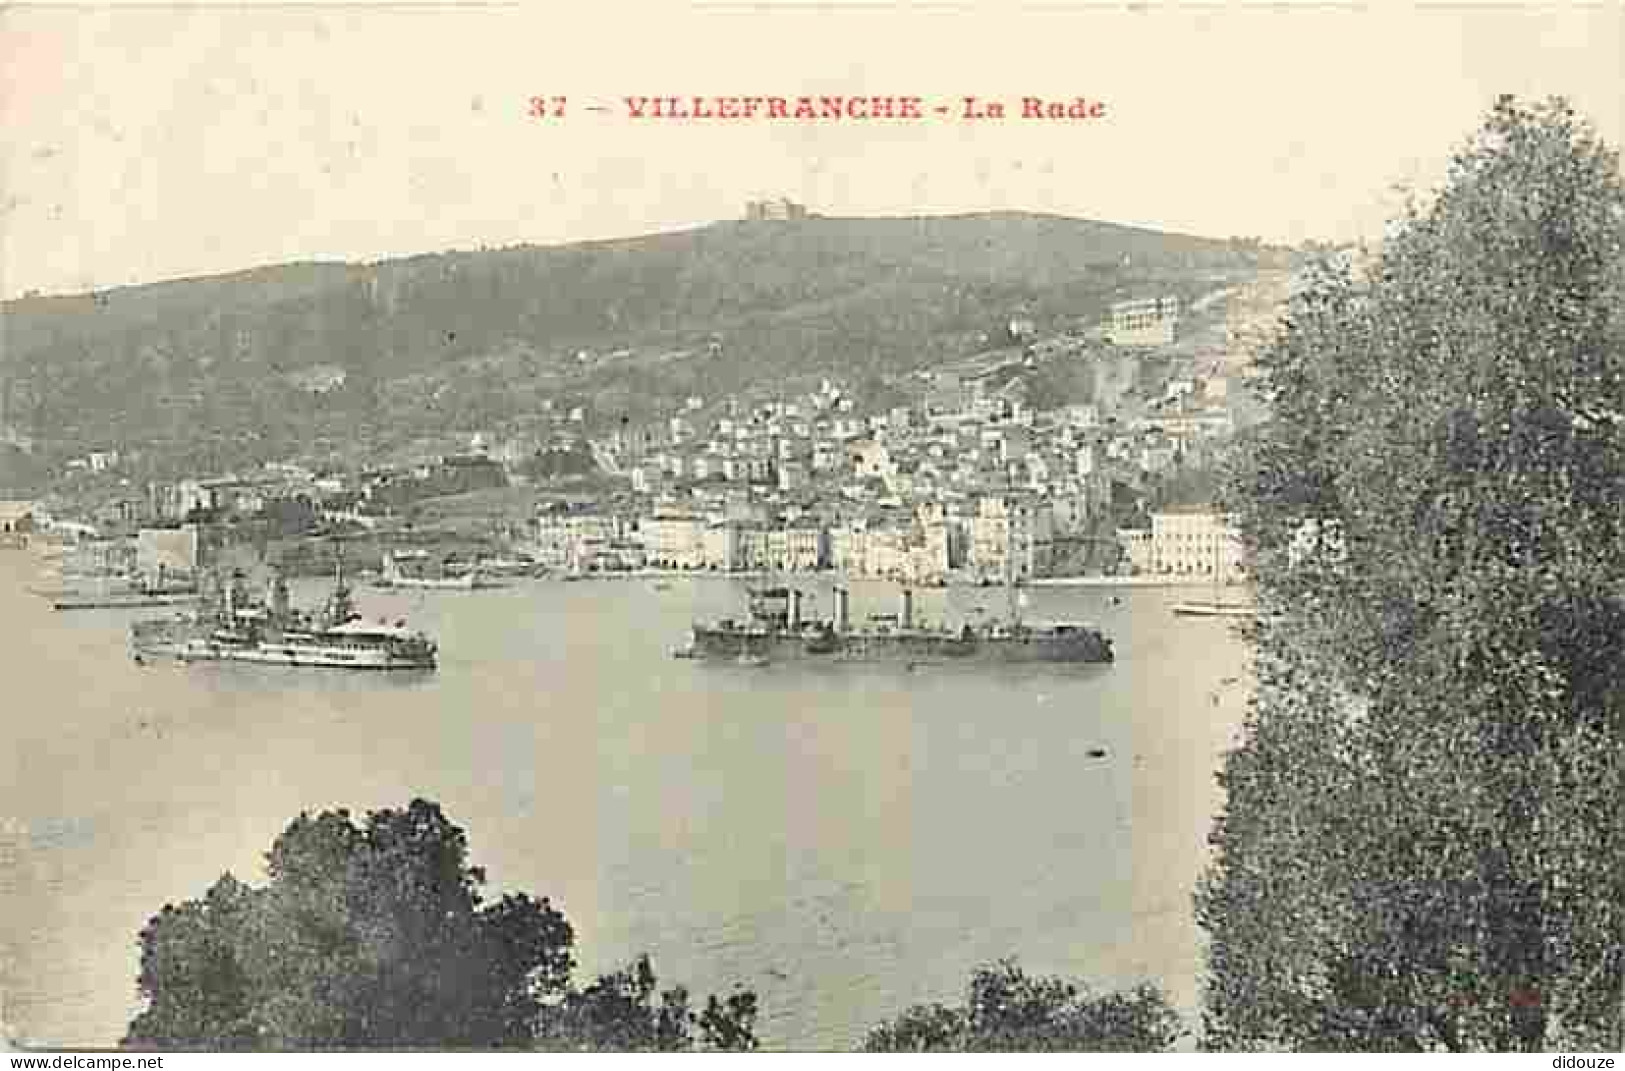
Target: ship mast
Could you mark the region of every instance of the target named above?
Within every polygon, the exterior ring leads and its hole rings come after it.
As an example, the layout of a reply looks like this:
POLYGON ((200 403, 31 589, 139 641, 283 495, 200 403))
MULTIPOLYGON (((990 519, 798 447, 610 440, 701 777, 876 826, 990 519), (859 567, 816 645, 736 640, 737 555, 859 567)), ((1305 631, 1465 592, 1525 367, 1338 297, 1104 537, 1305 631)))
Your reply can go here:
POLYGON ((335 586, 327 607, 328 626, 347 623, 354 615, 354 607, 344 580, 342 544, 335 538, 333 542, 335 569, 335 586))

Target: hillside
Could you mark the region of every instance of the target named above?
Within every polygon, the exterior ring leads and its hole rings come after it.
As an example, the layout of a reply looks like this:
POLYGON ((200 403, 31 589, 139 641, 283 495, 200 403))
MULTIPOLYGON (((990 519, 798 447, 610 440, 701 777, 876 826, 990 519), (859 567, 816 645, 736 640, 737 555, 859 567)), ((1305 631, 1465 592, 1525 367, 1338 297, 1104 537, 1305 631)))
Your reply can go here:
POLYGON ((533 417, 545 401, 588 405, 600 419, 642 416, 663 399, 827 374, 861 382, 973 352, 998 325, 1019 314, 1049 328, 1095 320, 1108 301, 1153 287, 1194 292, 1219 274, 1244 274, 1258 259, 1257 247, 1086 221, 1019 213, 914 219, 813 219, 781 223, 722 223, 690 231, 603 242, 426 255, 368 265, 294 264, 75 296, 6 301, 0 321, 5 423, 49 457, 112 444, 173 463, 235 464, 237 459, 378 445, 468 428, 501 427, 533 417))

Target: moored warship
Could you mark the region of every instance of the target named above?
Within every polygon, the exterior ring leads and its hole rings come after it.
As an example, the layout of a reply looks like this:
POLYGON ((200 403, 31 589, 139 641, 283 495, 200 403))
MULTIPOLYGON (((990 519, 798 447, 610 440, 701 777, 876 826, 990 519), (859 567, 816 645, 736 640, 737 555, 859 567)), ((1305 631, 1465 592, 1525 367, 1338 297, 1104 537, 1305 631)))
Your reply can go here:
POLYGON ((1110 663, 1114 658, 1111 640, 1100 629, 1080 622, 1024 623, 1017 611, 1008 619, 966 623, 957 628, 916 622, 911 589, 902 590, 900 613, 875 619, 862 627, 852 627, 848 591, 835 588, 832 619, 814 620, 803 615, 803 592, 780 586, 751 593, 748 619, 694 623, 690 643, 676 652, 679 657, 753 664, 769 661, 893 662, 915 665, 941 663, 1001 664, 1016 663, 1110 663))
POLYGON ((272 582, 265 602, 252 600, 240 572, 198 610, 170 618, 135 622, 131 628, 131 650, 137 661, 166 657, 181 661, 238 661, 277 665, 377 670, 428 670, 436 667, 437 646, 426 634, 408 629, 404 622, 365 621, 355 608, 340 569, 333 592, 322 607, 311 612, 290 607, 287 583, 278 575, 272 582))
POLYGON ((66 588, 36 590, 34 593, 47 600, 53 609, 58 611, 79 610, 129 609, 187 605, 196 601, 198 596, 197 587, 183 584, 165 585, 137 582, 98 590, 66 588))

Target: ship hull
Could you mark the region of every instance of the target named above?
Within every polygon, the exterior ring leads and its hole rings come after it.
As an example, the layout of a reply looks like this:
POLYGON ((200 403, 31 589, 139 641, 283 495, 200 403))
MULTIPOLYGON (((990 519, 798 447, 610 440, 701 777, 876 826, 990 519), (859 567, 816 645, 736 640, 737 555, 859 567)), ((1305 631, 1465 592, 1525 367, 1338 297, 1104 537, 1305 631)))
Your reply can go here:
POLYGON ((191 605, 199 600, 197 593, 133 593, 45 595, 53 609, 58 611, 79 610, 125 609, 191 605))
POLYGON ((385 578, 373 582, 371 586, 381 589, 471 591, 487 585, 477 582, 472 576, 465 578, 447 578, 443 579, 429 578, 385 578))
POLYGON ((437 664, 432 656, 366 648, 355 649, 323 644, 287 644, 265 643, 250 645, 237 645, 198 639, 136 643, 133 648, 136 658, 171 659, 184 663, 218 661, 241 662, 265 665, 363 670, 433 670, 437 664))
POLYGON ((1096 631, 1079 629, 1058 635, 1031 633, 994 636, 926 633, 904 634, 824 634, 798 635, 791 633, 697 627, 685 656, 708 661, 736 661, 742 657, 759 657, 774 661, 847 663, 862 662, 917 664, 944 663, 998 665, 1030 663, 1108 663, 1114 660, 1110 642, 1096 631))

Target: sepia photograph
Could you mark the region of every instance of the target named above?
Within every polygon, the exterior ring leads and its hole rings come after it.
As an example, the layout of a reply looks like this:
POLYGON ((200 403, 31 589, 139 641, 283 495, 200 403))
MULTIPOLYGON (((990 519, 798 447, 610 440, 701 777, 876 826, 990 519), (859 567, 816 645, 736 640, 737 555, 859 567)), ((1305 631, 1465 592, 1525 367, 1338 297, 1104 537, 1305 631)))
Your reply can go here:
POLYGON ((573 0, 566 3, 9 4, 0 21, 0 1048, 150 1060, 169 1053, 1219 1053, 1550 1053, 1555 1067, 1602 1067, 1625 1046, 1625 4, 1374 4, 1055 0, 573 0))

